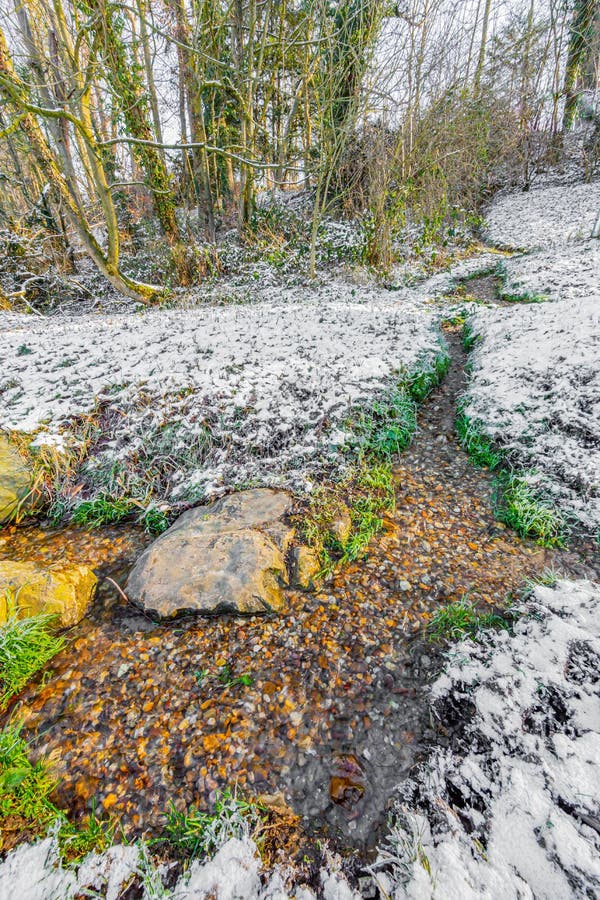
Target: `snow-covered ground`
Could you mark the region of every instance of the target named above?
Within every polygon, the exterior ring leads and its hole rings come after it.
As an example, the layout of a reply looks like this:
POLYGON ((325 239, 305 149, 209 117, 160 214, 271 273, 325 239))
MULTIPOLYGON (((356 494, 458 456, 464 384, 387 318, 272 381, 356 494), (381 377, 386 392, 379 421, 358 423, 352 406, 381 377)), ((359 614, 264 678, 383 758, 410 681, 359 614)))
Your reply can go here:
MULTIPOLYGON (((117 900, 134 879, 143 900, 258 900, 316 900, 316 893, 303 883, 293 866, 285 864, 269 871, 264 869, 257 846, 249 836, 229 838, 209 860, 195 861, 171 890, 164 886, 169 866, 155 864, 146 845, 116 845, 101 854, 92 854, 77 868, 65 868, 59 863, 57 842, 50 836, 44 840, 21 846, 10 853, 0 865, 0 900, 72 900, 84 896, 117 900)), ((327 853, 327 861, 320 873, 320 896, 325 900, 359 900, 360 894, 351 888, 341 870, 341 859, 327 853)))
POLYGON ((497 241, 523 245, 520 235, 525 235, 530 245, 546 248, 501 262, 507 274, 506 289, 509 294, 547 297, 551 302, 477 310, 470 319, 471 328, 483 338, 473 356, 473 371, 468 390, 467 413, 481 422, 485 431, 507 451, 514 466, 531 474, 531 483, 594 533, 600 526, 600 240, 577 240, 578 234, 587 236, 600 207, 600 184, 552 187, 501 199, 489 212, 490 236, 497 241))
MULTIPOLYGON (((513 631, 490 632, 478 643, 468 640, 454 646, 448 655, 446 668, 432 688, 432 711, 451 736, 445 748, 434 748, 412 778, 400 787, 394 825, 371 871, 387 898, 422 900, 569 900, 576 897, 595 898, 600 880, 600 720, 599 685, 600 647, 600 584, 559 581, 555 587, 536 587, 513 631)), ((144 898, 167 897, 179 900, 267 900, 310 900, 315 896, 291 865, 264 872, 255 844, 244 832, 226 841, 210 861, 196 861, 171 891, 161 887, 167 871, 153 866, 144 847, 114 847, 103 854, 89 857, 77 870, 60 868, 53 838, 13 850, 0 865, 0 900, 65 900, 94 890, 113 900, 134 875, 144 884, 144 898)), ((351 900, 362 896, 349 885, 333 858, 320 874, 324 900, 351 900)))
POLYGON ((521 256, 514 256, 502 261, 500 267, 504 274, 505 283, 504 288, 507 295, 525 299, 566 300, 595 298, 597 304, 600 299, 600 240, 594 239, 579 243, 567 244, 558 250, 550 249, 521 256))
POLYGON ((486 432, 506 450, 512 463, 520 470, 537 473, 528 477, 542 494, 547 494, 568 514, 572 514, 591 531, 600 526, 600 309, 597 296, 581 300, 478 311, 472 318, 472 328, 484 338, 473 355, 473 371, 468 390, 467 414, 483 423, 486 432))
POLYGON ((529 250, 562 246, 571 241, 587 240, 591 235, 600 207, 600 180, 591 183, 569 184, 547 187, 540 187, 529 191, 511 194, 500 198, 486 213, 487 237, 490 242, 499 246, 529 250))
POLYGON ((567 900, 597 897, 600 884, 600 722, 599 681, 600 647, 600 584, 561 582, 554 588, 537 586, 512 636, 505 632, 492 633, 478 645, 468 640, 453 648, 446 671, 433 687, 433 707, 442 724, 455 730, 448 749, 436 749, 401 791, 402 799, 396 810, 397 821, 374 869, 389 897, 450 900, 567 900))
POLYGON ((0 356, 5 362, 0 380, 0 428, 30 432, 40 429, 48 436, 69 428, 77 417, 102 409, 105 434, 98 462, 127 464, 134 458, 170 457, 178 462, 172 500, 182 491, 201 500, 249 479, 298 479, 321 458, 331 456, 344 436, 338 427, 351 406, 372 396, 401 368, 411 369, 432 359, 441 348, 431 317, 425 310, 405 309, 383 291, 361 303, 359 293, 348 286, 320 302, 289 297, 289 302, 268 302, 191 310, 149 311, 138 315, 33 321, 30 317, 12 318, 0 333, 0 356))
MULTIPOLYGON (((344 439, 343 422, 351 407, 381 393, 399 372, 428 366, 441 348, 435 311, 424 302, 447 291, 458 278, 494 264, 496 257, 487 253, 412 287, 390 290, 338 280, 311 288, 259 286, 248 288, 245 302, 222 305, 212 293, 194 308, 161 309, 112 316, 92 315, 42 318, 0 312, 0 429, 39 433, 36 442, 60 444, 78 431, 78 418, 101 413, 102 437, 92 451, 94 471, 111 472, 134 493, 145 495, 144 469, 169 469, 168 502, 197 502, 249 481, 302 487, 310 473, 332 460, 344 439)), ((98 492, 104 489, 103 477, 94 475, 98 492)))

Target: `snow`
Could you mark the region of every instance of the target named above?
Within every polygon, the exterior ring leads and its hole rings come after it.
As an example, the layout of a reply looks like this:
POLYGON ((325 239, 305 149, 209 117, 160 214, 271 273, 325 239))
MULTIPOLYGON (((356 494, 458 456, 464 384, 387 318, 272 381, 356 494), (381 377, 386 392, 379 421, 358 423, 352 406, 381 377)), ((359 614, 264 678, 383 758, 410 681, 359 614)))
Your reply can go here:
POLYGON ((600 301, 600 240, 595 239, 580 243, 565 245, 558 254, 556 249, 552 249, 506 259, 500 266, 505 278, 504 290, 506 294, 516 297, 537 297, 553 301, 587 299, 593 297, 596 301, 600 301))
POLYGON ((0 380, 0 428, 31 433, 42 430, 35 443, 59 443, 57 432, 78 432, 77 418, 102 413, 102 445, 94 459, 110 468, 114 459, 127 466, 132 459, 166 456, 177 459, 177 471, 171 480, 172 501, 193 490, 199 499, 215 496, 237 483, 259 479, 297 482, 303 473, 336 456, 337 444, 344 440, 343 421, 350 408, 380 392, 400 370, 426 365, 441 349, 432 311, 402 303, 392 291, 359 289, 341 282, 303 298, 293 290, 252 304, 170 310, 151 310, 138 315, 35 319, 27 316, 0 318, 0 355, 5 362, 0 380))
POLYGON ((560 247, 569 242, 589 239, 600 208, 600 180, 588 184, 584 183, 542 187, 525 192, 511 194, 498 200, 486 214, 487 228, 486 236, 489 241, 497 246, 527 250, 560 247))
POLYGON ((0 900, 70 900, 85 892, 87 896, 95 896, 91 892, 101 891, 104 900, 116 900, 138 870, 139 852, 135 846, 114 845, 101 854, 90 854, 77 869, 65 868, 58 864, 58 848, 56 838, 52 836, 32 844, 24 844, 7 854, 5 859, 0 865, 0 900))
POLYGON ((593 532, 600 524, 600 442, 598 438, 600 431, 600 308, 596 297, 584 300, 566 301, 559 304, 523 305, 508 309, 479 310, 471 319, 472 329, 483 338, 472 357, 473 367, 465 408, 470 417, 483 423, 485 430, 506 452, 517 469, 538 472, 530 480, 541 493, 549 495, 562 509, 593 532))
POLYGON ((442 727, 448 724, 453 735, 448 749, 436 748, 412 779, 402 787, 395 825, 373 871, 387 882, 390 896, 447 900, 534 898, 538 900, 569 900, 575 896, 595 897, 600 880, 600 705, 598 701, 598 664, 600 660, 600 584, 560 581, 554 588, 537 586, 511 636, 504 632, 490 634, 480 645, 467 640, 453 650, 446 670, 432 688, 433 709, 442 727))
MULTIPOLYGON (((115 845, 100 854, 91 854, 77 867, 66 868, 60 863, 57 842, 53 836, 33 844, 25 844, 7 854, 0 866, 0 900, 73 900, 81 896, 94 896, 116 900, 134 879, 144 900, 168 899, 173 900, 316 900, 316 895, 308 886, 296 883, 299 876, 291 865, 284 870, 278 867, 265 873, 256 843, 248 837, 228 839, 210 859, 196 860, 171 889, 164 886, 165 867, 153 863, 147 845, 115 845)), ((340 870, 341 860, 330 855, 327 866, 320 873, 323 900, 359 900, 359 894, 351 888, 340 870)))
POLYGON ((261 865, 255 844, 250 839, 242 840, 233 837, 219 850, 213 859, 205 863, 196 861, 192 864, 188 878, 177 886, 174 892, 175 896, 192 900, 199 900, 216 895, 221 900, 243 900, 247 897, 258 896, 261 888, 259 873, 261 865))
POLYGON ((587 234, 587 226, 600 209, 600 182, 588 185, 562 185, 501 199, 488 213, 490 237, 506 243, 524 243, 519 234, 528 235, 530 246, 542 245, 546 248, 503 261, 507 294, 548 298, 549 302, 476 310, 469 319, 472 330, 483 338, 472 357, 473 369, 467 392, 466 412, 506 451, 513 466, 528 473, 532 485, 593 534, 600 524, 600 240, 577 241, 578 234, 587 234), (573 226, 575 219, 586 226, 576 230, 573 226))
POLYGON ((73 873, 55 866, 56 854, 56 841, 50 837, 43 841, 39 841, 34 844, 23 844, 7 854, 5 859, 0 865, 0 900, 49 900, 49 898, 67 898, 74 893, 75 879, 73 873))

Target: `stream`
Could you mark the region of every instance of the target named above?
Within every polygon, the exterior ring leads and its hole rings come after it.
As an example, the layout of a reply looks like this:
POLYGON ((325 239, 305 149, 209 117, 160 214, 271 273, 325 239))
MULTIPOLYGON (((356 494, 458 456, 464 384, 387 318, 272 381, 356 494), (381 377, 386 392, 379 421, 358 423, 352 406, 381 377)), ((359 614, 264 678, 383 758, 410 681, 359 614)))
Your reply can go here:
POLYGON ((447 334, 453 364, 443 385, 422 405, 416 439, 395 465, 397 507, 365 558, 347 567, 314 595, 289 590, 287 611, 275 617, 192 619, 157 625, 123 600, 107 576, 122 585, 135 559, 151 538, 135 527, 123 526, 90 533, 72 527, 53 532, 32 526, 4 530, 0 535, 0 559, 92 564, 101 579, 92 613, 68 633, 68 646, 22 694, 13 709, 25 722, 24 734, 38 752, 52 754, 60 781, 57 799, 77 820, 94 805, 119 819, 127 836, 159 832, 169 805, 209 807, 219 789, 236 786, 248 795, 283 793, 311 835, 328 837, 336 848, 368 856, 386 825, 391 795, 434 737, 424 688, 440 669, 440 650, 424 636, 424 627, 439 607, 466 594, 481 604, 501 604, 528 579, 550 567, 576 578, 591 574, 584 550, 549 551, 521 539, 494 520, 490 502, 491 474, 472 466, 453 433, 457 399, 464 390, 464 355, 457 330, 447 334), (225 664, 231 668, 229 684, 222 677, 225 664))

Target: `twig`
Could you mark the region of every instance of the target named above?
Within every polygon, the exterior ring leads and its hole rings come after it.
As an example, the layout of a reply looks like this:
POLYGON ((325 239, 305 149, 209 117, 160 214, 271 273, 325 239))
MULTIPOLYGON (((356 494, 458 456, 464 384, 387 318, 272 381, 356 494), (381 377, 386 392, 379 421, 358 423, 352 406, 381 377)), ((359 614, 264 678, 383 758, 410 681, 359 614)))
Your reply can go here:
POLYGON ((109 576, 105 576, 106 580, 110 582, 116 589, 120 595, 127 603, 131 602, 125 593, 119 585, 109 576))

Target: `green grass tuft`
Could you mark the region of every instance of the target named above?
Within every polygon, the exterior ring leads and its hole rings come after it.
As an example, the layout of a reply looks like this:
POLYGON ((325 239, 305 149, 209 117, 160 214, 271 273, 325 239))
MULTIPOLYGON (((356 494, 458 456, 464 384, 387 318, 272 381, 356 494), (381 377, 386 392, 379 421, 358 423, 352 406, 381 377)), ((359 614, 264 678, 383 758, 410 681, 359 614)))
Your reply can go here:
POLYGON ((418 403, 423 402, 429 395, 444 379, 449 369, 451 362, 449 355, 444 349, 435 356, 432 364, 423 369, 418 370, 409 375, 407 381, 407 388, 412 398, 418 403))
POLYGON ((145 531, 150 534, 159 535, 165 532, 169 526, 169 521, 167 515, 162 511, 152 506, 144 510, 139 520, 143 526, 145 531))
POLYGON ((212 857, 229 839, 255 835, 262 823, 264 811, 258 804, 242 799, 228 789, 216 795, 214 813, 201 812, 192 807, 185 812, 180 812, 172 804, 167 813, 167 822, 165 829, 169 844, 187 858, 212 857))
POLYGON ((57 654, 65 647, 65 640, 54 633, 58 617, 51 615, 38 615, 20 619, 16 613, 17 600, 8 596, 5 601, 11 614, 5 624, 0 627, 0 709, 5 708, 10 699, 22 689, 35 673, 41 669, 57 654))
POLYGON ((462 446, 476 465, 494 470, 501 464, 503 458, 501 452, 495 449, 492 441, 483 431, 481 425, 476 421, 471 419, 463 410, 459 408, 455 424, 455 428, 462 446))
POLYGON ((355 561, 367 546, 374 535, 383 529, 382 509, 376 498, 367 496, 357 500, 351 508, 352 526, 352 533, 344 547, 341 562, 345 563, 355 561))
POLYGON ((49 799, 56 786, 56 782, 44 760, 31 763, 28 753, 28 746, 21 736, 21 726, 10 723, 0 733, 0 822, 11 817, 22 819, 34 826, 36 830, 44 830, 61 815, 49 799))
POLYGON ((499 520, 513 529, 522 537, 529 537, 545 548, 564 547, 568 533, 567 521, 547 502, 539 498, 524 477, 507 472, 497 477, 496 486, 496 514, 499 520))
POLYGON ((468 322, 463 326, 462 337, 462 341, 465 352, 470 352, 482 339, 480 335, 473 331, 471 326, 468 322))
POLYGON ((80 862, 91 852, 100 853, 113 845, 116 828, 116 821, 103 820, 98 817, 95 804, 85 823, 76 825, 65 819, 62 820, 58 833, 58 838, 61 855, 68 863, 72 864, 80 862))
POLYGON ((84 501, 77 506, 71 515, 73 524, 88 528, 95 528, 120 522, 131 514, 134 504, 130 500, 123 498, 115 498, 105 494, 93 500, 84 501))
POLYGON ((364 459, 355 476, 355 486, 358 493, 354 496, 350 505, 350 512, 352 524, 352 532, 345 545, 340 548, 342 565, 359 558, 373 537, 383 529, 383 515, 395 507, 395 495, 392 468, 390 462, 378 462, 372 459, 364 459))
POLYGON ((502 614, 494 612, 482 612, 465 596, 459 600, 440 609, 434 616, 429 624, 428 629, 430 640, 434 641, 451 640, 456 641, 468 636, 474 640, 478 639, 484 630, 494 628, 509 630, 514 615, 509 613, 502 614))
POLYGON ((500 294, 501 299, 509 303, 535 304, 546 303, 549 299, 548 295, 539 294, 534 292, 524 291, 519 293, 502 290, 501 289, 500 294))
POLYGON ((416 404, 405 388, 399 388, 391 392, 375 403, 367 410, 360 411, 352 423, 352 428, 357 437, 357 449, 359 457, 373 456, 377 459, 388 460, 408 447, 417 427, 416 404))
POLYGON ((345 480, 329 489, 319 488, 313 493, 309 509, 302 522, 304 537, 309 546, 317 551, 321 564, 321 577, 328 577, 335 568, 336 562, 347 563, 359 558, 374 535, 383 528, 383 515, 395 506, 395 495, 392 470, 392 458, 407 448, 417 428, 417 405, 443 380, 450 366, 450 357, 443 347, 432 361, 412 373, 401 375, 395 387, 370 406, 356 409, 346 425, 352 436, 346 449, 351 463, 345 480), (343 546, 328 533, 330 526, 342 506, 350 511, 352 530, 350 537, 343 546))
POLYGON ((92 851, 101 852, 113 843, 115 824, 99 820, 94 810, 83 825, 75 825, 68 821, 64 813, 53 804, 51 797, 58 783, 47 761, 42 758, 33 763, 30 758, 28 745, 21 735, 22 724, 10 722, 0 732, 0 832, 4 829, 22 834, 24 839, 31 840, 32 836, 45 837, 51 827, 55 825, 62 859, 70 863, 79 861, 92 851))

